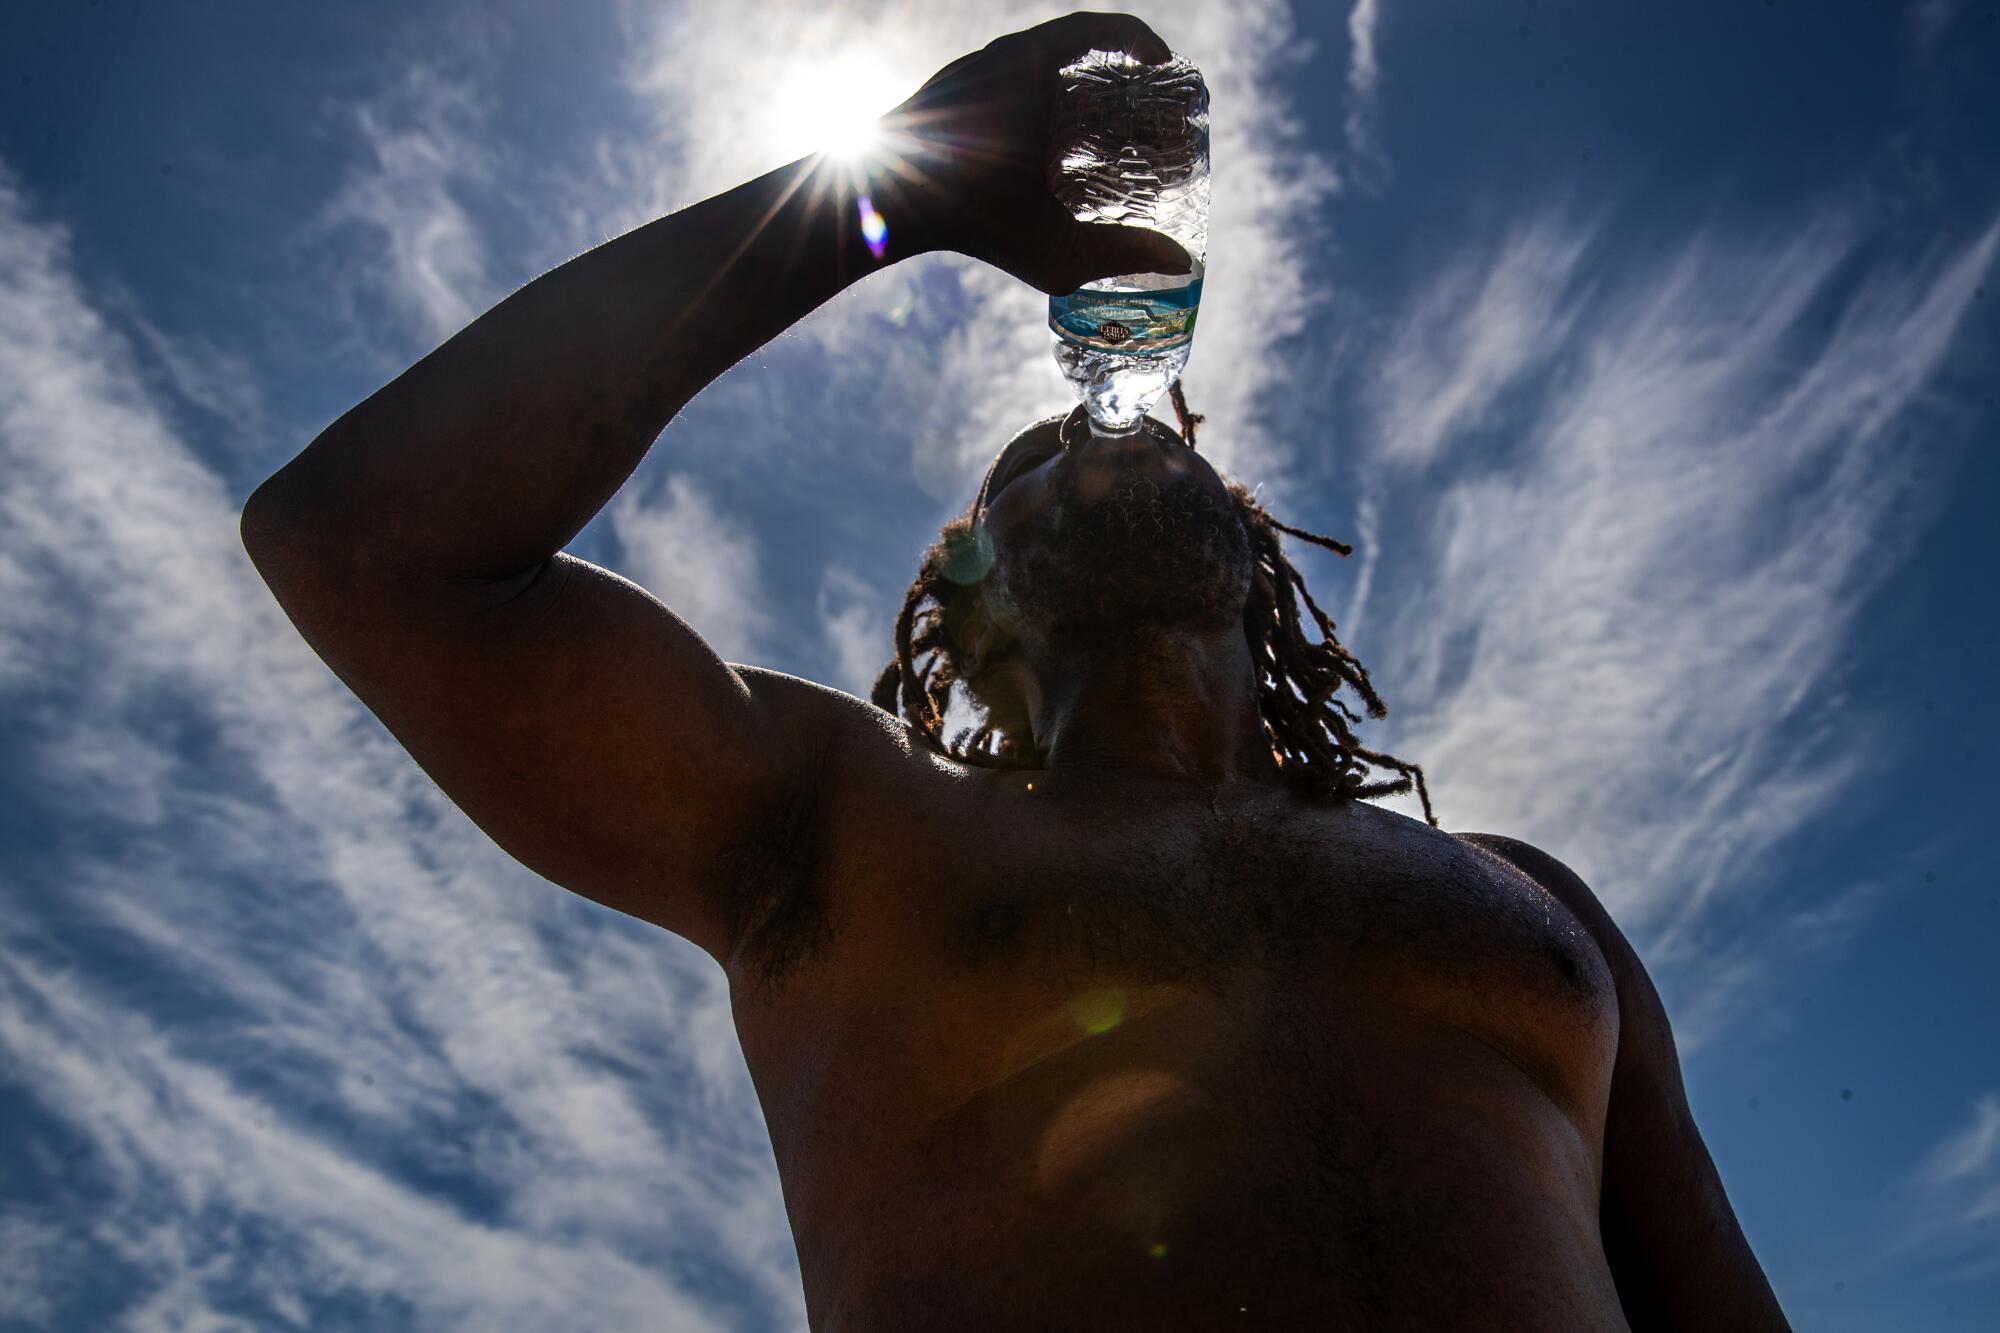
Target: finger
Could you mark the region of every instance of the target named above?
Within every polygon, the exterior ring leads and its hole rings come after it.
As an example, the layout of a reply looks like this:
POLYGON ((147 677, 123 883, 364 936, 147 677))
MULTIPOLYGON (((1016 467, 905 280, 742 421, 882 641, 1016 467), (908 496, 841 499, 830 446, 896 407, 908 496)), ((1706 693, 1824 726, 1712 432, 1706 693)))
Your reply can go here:
POLYGON ((1063 289, 1070 292, 1087 282, 1101 278, 1140 273, 1191 274, 1192 260, 1185 248, 1165 234, 1143 228, 1113 224, 1070 221, 1059 278, 1076 280, 1063 289))

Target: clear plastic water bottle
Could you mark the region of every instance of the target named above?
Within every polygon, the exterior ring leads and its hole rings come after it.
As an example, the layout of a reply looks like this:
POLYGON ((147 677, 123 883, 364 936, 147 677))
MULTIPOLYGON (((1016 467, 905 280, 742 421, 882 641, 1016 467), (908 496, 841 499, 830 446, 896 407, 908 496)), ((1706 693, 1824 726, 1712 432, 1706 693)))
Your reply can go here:
POLYGON ((1081 221, 1143 226, 1176 239, 1195 261, 1189 274, 1140 273, 1097 280, 1068 295, 1050 297, 1049 317, 1056 361, 1083 401, 1097 434, 1126 435, 1179 377, 1187 362, 1200 301, 1205 264, 1210 190, 1208 92, 1197 68, 1180 56, 1153 66, 1122 52, 1093 51, 1061 70, 1061 86, 1053 109, 1048 188, 1081 221))

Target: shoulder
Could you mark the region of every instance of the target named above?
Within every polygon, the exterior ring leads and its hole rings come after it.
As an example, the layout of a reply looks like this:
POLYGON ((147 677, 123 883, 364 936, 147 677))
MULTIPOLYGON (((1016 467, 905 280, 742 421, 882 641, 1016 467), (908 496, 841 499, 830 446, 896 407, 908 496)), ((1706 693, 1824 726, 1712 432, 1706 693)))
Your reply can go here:
POLYGON ((1453 833, 1451 838, 1505 861, 1542 886, 1572 912, 1595 939, 1616 973, 1623 968, 1615 954, 1631 953, 1630 947, 1595 893, 1577 873, 1553 855, 1523 840, 1503 835, 1484 833, 1453 833))
POLYGON ((1571 869, 1557 858, 1528 842, 1504 835, 1474 832, 1449 834, 1453 839, 1496 856, 1512 865, 1539 883, 1594 928, 1591 918, 1603 915, 1608 922, 1608 916, 1587 884, 1571 869))
POLYGON ((830 801, 853 795, 857 786, 875 800, 870 784, 889 781, 899 785, 948 782, 963 775, 965 767, 921 744, 910 725, 864 699, 835 688, 770 669, 732 663, 732 668, 754 701, 788 737, 809 748, 810 758, 801 781, 812 798, 830 801))
POLYGON ((1678 1060, 1665 1007, 1640 957, 1590 886, 1571 868, 1546 851, 1520 839, 1489 833, 1459 833, 1450 835, 1458 841, 1506 861, 1537 882, 1576 916, 1598 947, 1614 978, 1620 1021, 1620 1065, 1626 1069, 1643 1068, 1654 1078, 1679 1084, 1678 1060))

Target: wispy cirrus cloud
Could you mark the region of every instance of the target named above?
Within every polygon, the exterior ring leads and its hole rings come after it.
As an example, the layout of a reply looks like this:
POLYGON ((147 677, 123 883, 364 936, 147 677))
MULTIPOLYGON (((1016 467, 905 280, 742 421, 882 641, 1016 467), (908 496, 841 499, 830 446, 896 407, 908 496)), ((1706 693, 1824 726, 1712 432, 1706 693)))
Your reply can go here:
POLYGON ((833 664, 833 679, 827 682, 858 697, 867 698, 877 676, 893 654, 893 617, 887 596, 844 567, 834 565, 823 576, 818 596, 818 611, 825 649, 833 664))
MULTIPOLYGON (((351 231, 360 241, 338 264, 348 301, 392 314, 415 344, 427 349, 455 333, 497 298, 492 255, 468 194, 490 182, 495 156, 480 131, 486 111, 475 85, 422 64, 405 64, 397 78, 372 97, 347 108, 362 154, 326 207, 318 225, 327 232, 351 231)), ((379 329, 383 322, 358 313, 357 324, 379 329)))
POLYGON ((668 475, 653 494, 629 485, 607 507, 611 528, 620 546, 619 567, 685 619, 726 662, 755 662, 769 626, 763 607, 759 544, 749 530, 718 509, 714 496, 684 472, 668 475))
POLYGON ((1986 1092, 1975 1101, 1967 1121, 1940 1141, 1925 1157, 1916 1174, 1916 1180, 1929 1188, 1947 1190, 1981 1185, 1971 1217, 1982 1217, 2000 1214, 2000 1093, 1986 1092))
POLYGON ((1391 649, 1377 678, 1395 681, 1396 749, 1425 764, 1449 826, 1515 832, 1571 862, 1663 961, 1691 958, 1719 918, 1753 902, 1773 850, 1806 829, 1896 748, 1889 719, 1860 712, 1847 697, 1844 672, 1863 602, 1895 566, 1930 495, 1910 479, 1906 428, 1949 426, 1925 395, 2000 244, 2000 223, 1906 265, 1878 265, 1845 282, 1866 232, 1839 219, 1768 233, 1705 228, 1660 254, 1609 246, 1610 222, 1558 208, 1538 213, 1436 266, 1439 276, 1412 298, 1372 367, 1371 497, 1420 534, 1385 556, 1374 585, 1375 639, 1391 649))
POLYGON ((0 900, 0 1036, 12 1151, 65 1166, 42 1181, 37 1214, 10 1215, 0 1291, 9 1309, 63 1319, 84 1272, 119 1275, 92 1286, 130 1328, 305 1323, 332 1301, 402 1312, 431 1327, 778 1327, 802 1323, 795 1264, 760 1116, 733 1036, 721 974, 692 948, 572 899, 514 864, 458 813, 297 638, 243 556, 226 487, 179 439, 147 388, 134 350, 92 305, 60 228, 37 218, 18 184, 0 169, 0 530, 5 530, 0 675, 17 796, 64 852, 59 883, 14 859, 0 900))
MULTIPOLYGON (((1918 1210, 1902 1242, 1903 1251, 1935 1245, 1941 1238, 1962 1237, 1967 1229, 1982 1230, 2000 1219, 2000 1091, 1989 1090, 1977 1095, 1961 1120, 1924 1153, 1904 1182, 1906 1197, 1918 1210)), ((1977 1270, 1989 1270, 1999 1261, 1988 1246, 1971 1252, 1959 1248, 1961 1241, 1950 1246, 1958 1251, 1956 1263, 1977 1270)))
POLYGON ((1377 48, 1381 17, 1379 0, 1355 0, 1347 20, 1350 47, 1347 83, 1347 109, 1345 123, 1347 158, 1351 177, 1366 190, 1379 190, 1387 185, 1391 168, 1379 134, 1379 85, 1382 73, 1377 48))
POLYGON ((1586 223, 1563 226, 1544 224, 1518 231, 1497 251, 1471 246, 1412 295, 1378 364, 1368 399, 1377 426, 1371 449, 1381 458, 1402 466, 1427 466, 1437 461, 1448 446, 1461 443, 1517 408, 1506 396, 1553 359, 1575 349, 1574 328, 1582 307, 1571 287, 1580 277, 1579 264, 1598 227, 1586 223))

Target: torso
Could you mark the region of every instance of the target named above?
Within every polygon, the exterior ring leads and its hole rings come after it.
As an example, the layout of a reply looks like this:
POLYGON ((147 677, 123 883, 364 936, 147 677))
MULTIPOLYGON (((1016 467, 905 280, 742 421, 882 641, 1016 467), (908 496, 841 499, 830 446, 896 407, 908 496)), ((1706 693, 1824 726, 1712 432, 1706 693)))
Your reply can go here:
POLYGON ((1619 1024, 1609 968, 1576 917, 1537 883, 1491 853, 1376 807, 1255 788, 1210 800, 1184 784, 948 771, 922 762, 849 793, 809 829, 774 830, 774 845, 809 846, 810 875, 772 882, 774 921, 730 966, 737 1025, 772 1133, 815 1330, 1151 1330, 1247 1328, 1623 1329, 1597 1226, 1602 1127, 1619 1024))

